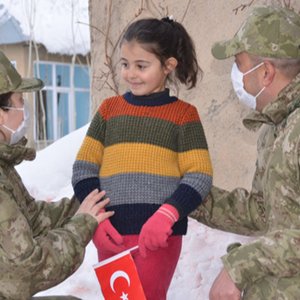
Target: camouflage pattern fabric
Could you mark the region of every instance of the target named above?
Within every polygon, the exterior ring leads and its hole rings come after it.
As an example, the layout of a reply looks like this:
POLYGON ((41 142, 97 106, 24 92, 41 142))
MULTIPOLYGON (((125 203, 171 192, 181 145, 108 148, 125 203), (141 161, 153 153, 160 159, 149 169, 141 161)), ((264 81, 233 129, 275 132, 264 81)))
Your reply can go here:
POLYGON ((44 84, 40 79, 34 78, 22 78, 13 65, 10 61, 2 51, 0 51, 0 94, 11 92, 28 92, 37 91, 43 88, 44 84))
POLYGON ((254 9, 236 34, 231 40, 215 43, 212 48, 212 53, 215 58, 220 59, 224 59, 235 55, 244 51, 257 56, 273 58, 300 58, 300 15, 290 9, 282 8, 276 8, 272 6, 267 7, 258 7, 254 9))
POLYGON ((47 289, 61 282, 73 273, 80 265, 83 259, 86 246, 91 239, 98 222, 91 216, 84 214, 73 216, 79 206, 79 201, 65 198, 57 202, 35 201, 28 193, 14 167, 24 159, 33 159, 35 155, 35 150, 24 147, 25 139, 13 146, 0 143, 0 271, 0 299, 27 300, 39 291, 47 289))
POLYGON ((226 255, 222 257, 223 264, 238 288, 243 291, 243 300, 266 300, 270 299, 283 300, 292 300, 300 299, 300 166, 300 73, 281 93, 276 100, 265 107, 262 113, 256 112, 251 113, 244 121, 244 125, 251 130, 261 130, 258 142, 258 155, 252 188, 250 192, 242 188, 238 188, 230 192, 214 187, 205 202, 194 212, 190 216, 211 227, 239 234, 257 236, 254 241, 242 246, 235 244, 226 255))

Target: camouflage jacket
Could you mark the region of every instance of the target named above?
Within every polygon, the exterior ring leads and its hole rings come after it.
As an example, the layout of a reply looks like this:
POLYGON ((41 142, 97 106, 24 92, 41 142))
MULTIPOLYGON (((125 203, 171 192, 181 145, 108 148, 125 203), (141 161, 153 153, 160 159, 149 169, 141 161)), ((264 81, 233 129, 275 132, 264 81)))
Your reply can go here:
POLYGON ((258 236, 253 242, 233 249, 226 255, 222 259, 224 266, 237 286, 244 291, 244 299, 299 299, 300 289, 300 167, 300 73, 281 93, 276 100, 265 107, 262 113, 256 112, 251 113, 243 122, 248 129, 255 130, 261 128, 257 146, 258 152, 256 167, 251 192, 239 187, 231 192, 213 187, 205 203, 192 213, 191 217, 211 227, 239 234, 258 236))
POLYGON ((51 287, 61 282, 75 271, 81 263, 84 257, 85 247, 90 240, 97 225, 97 221, 91 216, 84 214, 73 216, 79 206, 79 201, 65 198, 57 202, 36 201, 30 196, 14 166, 24 160, 32 160, 35 156, 35 150, 23 146, 24 139, 21 143, 12 146, 0 143, 0 263, 0 299, 29 299, 37 292, 51 287))

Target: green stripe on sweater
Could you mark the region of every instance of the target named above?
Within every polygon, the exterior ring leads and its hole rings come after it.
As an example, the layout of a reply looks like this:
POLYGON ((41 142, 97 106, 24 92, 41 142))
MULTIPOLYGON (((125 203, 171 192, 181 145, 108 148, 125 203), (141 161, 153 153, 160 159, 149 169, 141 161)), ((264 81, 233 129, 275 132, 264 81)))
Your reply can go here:
POLYGON ((129 116, 119 116, 106 121, 106 130, 110 133, 106 135, 97 131, 104 123, 103 119, 100 116, 93 120, 93 121, 88 132, 88 135, 104 143, 105 147, 120 143, 125 143, 129 142, 134 143, 145 143, 160 146, 177 152, 181 152, 196 149, 207 149, 207 146, 202 126, 200 122, 196 122, 188 123, 182 126, 177 125, 172 122, 167 121, 156 118, 129 116), (102 123, 97 125, 95 121, 102 123), (105 136, 105 141, 103 141, 104 137, 105 136))

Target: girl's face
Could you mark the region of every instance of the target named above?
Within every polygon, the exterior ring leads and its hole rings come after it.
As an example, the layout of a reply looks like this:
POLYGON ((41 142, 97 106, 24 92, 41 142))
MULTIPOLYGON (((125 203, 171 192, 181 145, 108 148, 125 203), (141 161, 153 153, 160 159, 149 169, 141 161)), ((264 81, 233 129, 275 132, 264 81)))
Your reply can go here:
POLYGON ((125 41, 121 47, 121 74, 122 78, 127 84, 132 93, 137 96, 146 95, 157 92, 163 91, 165 88, 165 84, 167 76, 170 72, 170 70, 161 64, 159 60, 154 54, 149 52, 142 48, 140 44, 135 41, 129 42, 125 41))

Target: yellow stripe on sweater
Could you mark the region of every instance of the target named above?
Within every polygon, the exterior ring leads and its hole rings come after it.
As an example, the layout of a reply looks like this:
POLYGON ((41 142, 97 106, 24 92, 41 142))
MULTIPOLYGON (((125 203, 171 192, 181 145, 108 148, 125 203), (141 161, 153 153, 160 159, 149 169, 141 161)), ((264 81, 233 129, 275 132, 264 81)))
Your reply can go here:
POLYGON ((197 149, 198 150, 192 150, 181 153, 178 154, 179 163, 180 165, 181 171, 183 174, 188 173, 203 173, 207 175, 212 176, 213 173, 212 166, 208 150, 202 149, 201 150, 197 149))
POLYGON ((105 148, 103 162, 100 175, 105 177, 123 173, 139 173, 152 174, 166 176, 182 177, 185 173, 189 173, 193 172, 198 173, 203 173, 208 175, 212 175, 212 170, 209 156, 207 150, 194 150, 183 153, 179 153, 157 146, 147 144, 135 143, 122 143, 105 148))
POLYGON ((85 136, 84 140, 80 149, 77 155, 76 160, 81 160, 99 165, 101 165, 103 154, 103 147, 102 143, 88 136, 85 136))
POLYGON ((139 143, 121 143, 105 148, 103 162, 101 170, 101 176, 110 176, 123 173, 140 173, 179 177, 181 176, 178 163, 178 155, 176 152, 157 146, 139 143))

